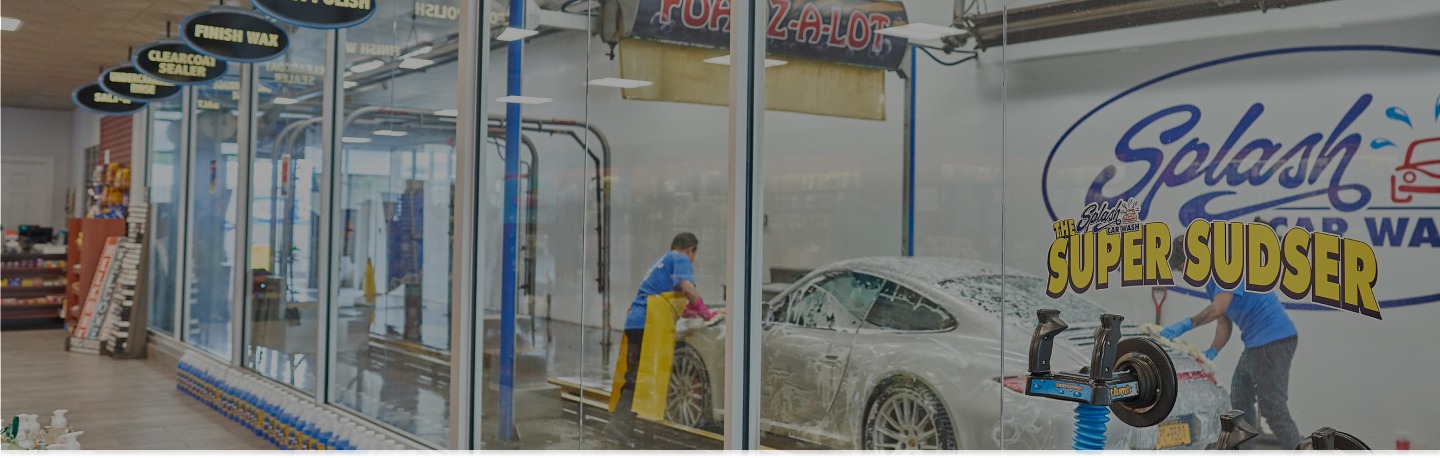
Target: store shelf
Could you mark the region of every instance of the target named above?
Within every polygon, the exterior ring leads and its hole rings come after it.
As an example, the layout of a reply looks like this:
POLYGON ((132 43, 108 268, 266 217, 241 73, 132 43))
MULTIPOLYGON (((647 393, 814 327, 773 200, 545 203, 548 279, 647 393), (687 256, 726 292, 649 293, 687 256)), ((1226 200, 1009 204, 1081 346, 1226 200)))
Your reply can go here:
POLYGON ((47 292, 60 293, 64 292, 66 287, 63 285, 56 285, 54 286, 40 286, 18 287, 0 287, 0 294, 10 295, 11 294, 31 292, 47 292))
POLYGON ((66 270, 64 267, 0 267, 0 275, 7 277, 18 276, 28 274, 41 274, 62 272, 66 270))

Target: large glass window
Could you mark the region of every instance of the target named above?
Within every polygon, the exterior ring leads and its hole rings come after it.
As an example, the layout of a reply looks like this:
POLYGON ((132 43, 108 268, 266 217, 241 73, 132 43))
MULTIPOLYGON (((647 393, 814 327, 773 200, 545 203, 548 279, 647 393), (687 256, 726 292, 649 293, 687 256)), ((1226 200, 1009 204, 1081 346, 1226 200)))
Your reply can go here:
MULTIPOLYGON (((1237 408, 1262 434, 1243 448, 1290 450, 1326 426, 1348 434, 1376 449, 1437 446, 1439 399, 1424 385, 1392 382, 1359 396, 1335 396, 1382 373, 1404 378, 1440 375, 1432 330, 1440 320, 1440 289, 1434 282, 1440 238, 1433 228, 1440 194, 1411 192, 1436 183, 1420 158, 1437 133, 1440 57, 1433 25, 1440 17, 1440 5, 1427 2, 1298 2, 1279 10, 1264 2, 1208 3, 1157 2, 1120 12, 1100 3, 1008 1, 1006 11, 970 16, 979 45, 1005 49, 1004 221, 1006 276, 956 281, 950 289, 1001 294, 1011 320, 1030 326, 1040 308, 1059 309, 1072 328, 1059 338, 1078 345, 1054 351, 1055 369, 1074 371, 1089 362, 1100 313, 1121 314, 1125 336, 1156 336, 1179 374, 1175 407, 1151 426, 1130 426, 1112 414, 1106 449, 1199 449, 1218 438, 1221 413, 1237 408), (1299 249, 1288 258, 1288 282, 1269 282, 1266 262, 1282 259, 1267 241, 1282 239, 1299 249)), ((1003 423, 1006 448, 1060 448, 1070 445, 1072 404, 1026 396, 1006 392, 1003 423)), ((1006 354, 1025 354, 1029 332, 1006 342, 1006 354)), ((1023 374, 1022 366, 1007 366, 1007 375, 1023 374)))
POLYGON ((316 387, 316 358, 319 344, 318 325, 322 293, 318 286, 323 264, 319 260, 321 175, 325 161, 322 149, 321 107, 326 33, 321 30, 296 28, 289 29, 290 51, 277 59, 255 65, 257 110, 251 174, 250 225, 250 335, 244 364, 261 374, 312 393, 316 387))
POLYGON ((231 66, 230 74, 212 83, 194 87, 190 114, 193 143, 190 161, 189 218, 185 262, 186 273, 185 288, 182 292, 186 320, 184 334, 186 341, 220 358, 229 359, 231 350, 231 316, 233 292, 233 269, 238 258, 234 252, 237 208, 236 203, 238 109, 240 94, 239 66, 231 66))
POLYGON ((180 236, 183 232, 183 223, 180 218, 181 193, 185 177, 181 155, 188 138, 185 132, 183 118, 185 111, 183 95, 149 104, 150 113, 148 193, 151 223, 148 232, 150 238, 147 282, 148 312, 148 329, 166 335, 175 336, 178 285, 180 284, 179 260, 180 236))
POLYGON ((334 329, 338 343, 331 374, 330 401, 406 432, 428 444, 443 447, 448 443, 449 415, 452 206, 454 171, 458 25, 454 1, 441 0, 425 2, 378 2, 375 17, 344 32, 339 48, 343 75, 342 108, 336 122, 340 137, 333 231, 338 264, 330 266, 331 282, 336 286, 334 329))
MULTIPOLYGON (((478 202, 480 244, 485 254, 476 277, 483 320, 483 368, 481 438, 487 447, 510 446, 526 449, 629 449, 720 448, 724 423, 725 323, 721 314, 727 301, 726 258, 732 242, 727 235, 728 66, 714 63, 728 54, 728 18, 717 9, 703 39, 685 44, 640 32, 612 43, 590 24, 602 24, 600 2, 547 2, 544 13, 526 17, 522 28, 542 31, 520 43, 499 41, 489 53, 488 100, 482 100, 491 128, 479 154, 484 199, 478 202)), ((642 1, 634 23, 657 31, 680 25, 679 6, 642 1)))
POLYGON ((774 321, 762 327, 760 422, 763 446, 788 449, 1001 449, 996 431, 1001 415, 1002 336, 1011 331, 999 317, 977 313, 999 299, 950 296, 937 283, 947 278, 1000 269, 1001 57, 995 52, 981 54, 947 43, 940 35, 962 33, 951 27, 958 9, 973 2, 893 1, 770 1, 763 150, 765 223, 762 268, 770 290, 780 291, 768 306, 774 321))

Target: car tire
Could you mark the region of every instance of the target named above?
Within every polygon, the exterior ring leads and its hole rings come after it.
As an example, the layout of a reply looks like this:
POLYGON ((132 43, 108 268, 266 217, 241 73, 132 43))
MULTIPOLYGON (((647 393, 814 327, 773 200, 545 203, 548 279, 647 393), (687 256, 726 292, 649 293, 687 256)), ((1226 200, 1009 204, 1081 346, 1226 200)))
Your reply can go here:
POLYGON ((666 398, 665 415, 666 421, 676 424, 694 428, 703 428, 712 422, 713 409, 711 404, 712 396, 711 384, 703 360, 695 349, 687 345, 679 345, 675 350, 666 398))
POLYGON ((925 384, 910 376, 895 376, 878 386, 867 409, 862 434, 862 450, 908 450, 912 449, 957 450, 958 445, 951 419, 939 397, 925 384))

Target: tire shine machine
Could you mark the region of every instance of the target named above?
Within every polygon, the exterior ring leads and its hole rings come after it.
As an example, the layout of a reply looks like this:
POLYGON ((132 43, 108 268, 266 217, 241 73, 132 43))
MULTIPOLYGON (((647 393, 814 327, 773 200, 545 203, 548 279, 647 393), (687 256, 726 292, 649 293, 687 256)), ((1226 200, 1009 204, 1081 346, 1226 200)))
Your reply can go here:
POLYGON ((1068 328, 1058 310, 1042 309, 1037 312, 1038 322, 1029 348, 1028 374, 1025 395, 1075 402, 1075 435, 1073 448, 1077 450, 1102 450, 1106 441, 1106 426, 1111 412, 1123 422, 1134 427, 1149 427, 1162 422, 1172 411, 1177 399, 1177 381, 1174 366, 1165 350, 1151 339, 1143 337, 1122 338, 1121 327, 1124 316, 1109 314, 1100 315, 1100 327, 1096 331, 1090 365, 1075 372, 1056 372, 1051 369, 1051 356, 1055 337, 1068 328))

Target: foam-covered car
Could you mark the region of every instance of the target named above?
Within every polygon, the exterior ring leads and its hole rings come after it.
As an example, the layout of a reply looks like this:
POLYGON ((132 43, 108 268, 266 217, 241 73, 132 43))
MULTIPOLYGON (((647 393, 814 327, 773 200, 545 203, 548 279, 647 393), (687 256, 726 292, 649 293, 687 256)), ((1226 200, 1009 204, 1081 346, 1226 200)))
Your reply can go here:
MULTIPOLYGON (((1099 316, 1110 311, 1072 294, 1053 300, 1044 294, 1044 279, 987 263, 949 258, 865 258, 838 262, 810 272, 766 301, 762 324, 761 429, 767 432, 835 448, 878 449, 1067 449, 1071 446, 1074 404, 1023 395, 1027 355, 1037 308, 1058 308, 1071 327, 1057 338, 1053 365, 1060 370, 1075 370, 1087 364, 1099 316)), ((1219 415, 1228 409, 1228 397, 1204 362, 1165 341, 1178 373, 1178 402, 1164 424, 1136 429, 1110 420, 1108 449, 1203 448, 1218 439, 1219 415)), ((667 420, 699 428, 722 422, 720 380, 724 370, 723 325, 683 329, 677 344, 667 401, 667 420)), ((1126 337, 1143 334, 1132 320, 1122 327, 1126 337)))

